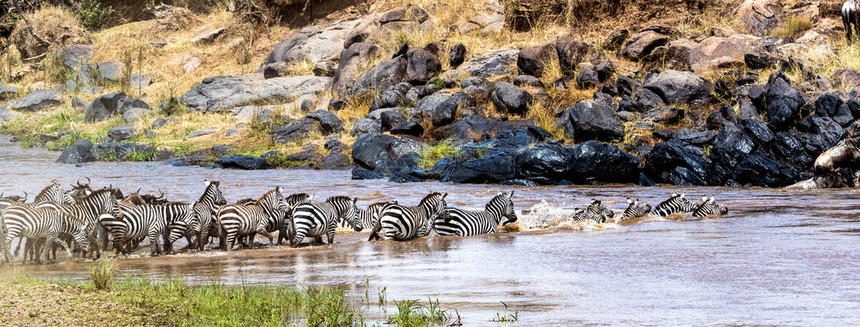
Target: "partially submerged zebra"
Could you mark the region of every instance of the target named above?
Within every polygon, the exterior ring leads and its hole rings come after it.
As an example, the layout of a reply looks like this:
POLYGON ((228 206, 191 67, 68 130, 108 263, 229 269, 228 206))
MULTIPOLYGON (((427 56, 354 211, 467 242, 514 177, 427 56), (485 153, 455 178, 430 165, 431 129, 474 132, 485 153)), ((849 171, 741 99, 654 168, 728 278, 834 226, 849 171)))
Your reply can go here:
POLYGON ((420 201, 418 206, 410 207, 397 204, 389 204, 385 206, 380 215, 380 221, 378 226, 375 226, 371 233, 369 240, 379 239, 378 232, 382 231, 385 237, 399 241, 404 241, 419 237, 428 236, 432 230, 432 222, 438 215, 443 214, 446 206, 445 198, 448 193, 434 192, 426 196, 420 201))
POLYGON ((452 235, 459 236, 469 236, 483 234, 492 234, 497 233, 499 224, 505 225, 517 221, 517 217, 514 211, 514 206, 512 199, 514 192, 508 193, 501 193, 490 200, 483 211, 470 211, 451 207, 445 208, 445 214, 437 216, 434 220, 434 227, 438 235, 448 236, 452 235))
POLYGON ((379 218, 382 211, 386 205, 391 204, 397 204, 397 201, 390 201, 386 202, 377 202, 369 205, 367 209, 359 209, 356 213, 358 217, 358 222, 356 222, 361 229, 371 229, 379 223, 379 218))
POLYGON ((715 195, 708 198, 704 195, 702 195, 702 202, 696 209, 692 216, 700 218, 715 215, 723 215, 728 213, 728 208, 721 204, 715 201, 715 195))
POLYGON ((351 198, 344 196, 336 196, 328 198, 325 202, 320 202, 304 203, 300 204, 293 209, 292 218, 294 237, 291 241, 291 246, 299 246, 307 236, 319 241, 324 234, 328 243, 333 245, 336 227, 339 221, 345 218, 356 231, 362 231, 356 206, 357 198, 351 198))
POLYGON ((659 217, 666 217, 675 213, 683 213, 692 212, 698 208, 698 204, 687 199, 685 193, 677 194, 673 192, 670 198, 660 203, 653 209, 652 214, 659 217))
POLYGON ((142 239, 149 238, 151 255, 160 255, 163 251, 159 248, 157 238, 161 236, 164 242, 164 252, 171 253, 172 249, 171 238, 177 238, 185 233, 175 230, 177 224, 181 225, 190 220, 194 212, 192 205, 178 202, 159 205, 119 205, 122 213, 121 217, 112 219, 107 216, 101 217, 101 222, 111 233, 112 239, 116 253, 130 253, 142 239), (174 231, 170 231, 173 224, 174 231))
POLYGON ((643 217, 647 216, 651 212, 652 208, 648 203, 642 202, 638 199, 634 200, 628 197, 627 200, 628 206, 622 214, 620 218, 621 221, 643 217))
POLYGON ((605 223, 607 219, 610 219, 614 217, 614 213, 608 208, 603 205, 601 200, 593 199, 588 206, 584 209, 577 210, 574 214, 573 220, 578 222, 586 220, 592 220, 598 223, 605 223))
POLYGON ((278 234, 277 244, 279 245, 283 244, 283 240, 286 240, 292 243, 295 233, 292 218, 294 209, 301 204, 310 203, 313 199, 314 195, 305 193, 295 193, 284 198, 287 210, 284 211, 283 215, 284 216, 277 220, 268 220, 264 222, 267 233, 271 233, 277 230, 278 234))
POLYGON ((263 220, 270 219, 277 219, 283 217, 287 209, 281 193, 281 187, 278 187, 266 193, 251 205, 226 205, 221 207, 218 211, 217 215, 226 251, 232 250, 238 237, 250 236, 250 242, 249 246, 253 246, 253 238, 258 231, 258 227, 263 220))
MULTIPOLYGON (((102 240, 107 240, 107 234, 99 234, 105 232, 99 222, 100 216, 105 215, 109 215, 113 217, 121 217, 122 215, 112 190, 108 189, 103 189, 94 192, 78 201, 74 204, 69 205, 52 202, 48 202, 37 205, 40 208, 48 208, 80 218, 93 227, 91 233, 94 235, 99 235, 102 240)), ((100 251, 98 246, 94 246, 87 251, 88 255, 94 253, 93 258, 100 258, 100 251)))

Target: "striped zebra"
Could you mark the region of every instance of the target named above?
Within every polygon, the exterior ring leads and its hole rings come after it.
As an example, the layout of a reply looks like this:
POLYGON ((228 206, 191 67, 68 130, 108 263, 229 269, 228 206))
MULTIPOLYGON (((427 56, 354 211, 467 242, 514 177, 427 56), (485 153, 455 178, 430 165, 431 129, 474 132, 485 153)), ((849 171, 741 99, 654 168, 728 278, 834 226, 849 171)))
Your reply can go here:
POLYGON ((392 201, 388 202, 380 202, 374 203, 369 205, 367 209, 358 209, 357 213, 358 217, 358 226, 362 229, 373 229, 379 222, 379 218, 382 211, 385 206, 389 204, 397 204, 397 201, 392 201))
POLYGON ((471 211, 454 208, 446 208, 444 215, 437 216, 434 221, 434 227, 438 235, 449 236, 470 236, 484 234, 494 234, 498 232, 498 227, 500 224, 505 225, 517 221, 517 217, 514 211, 514 206, 512 199, 514 192, 508 193, 501 193, 496 196, 485 206, 485 210, 481 211, 471 211))
MULTIPOLYGON (((48 202, 37 205, 38 208, 47 208, 62 212, 81 219, 85 221, 89 226, 93 226, 92 231, 93 234, 98 234, 102 241, 107 241, 107 233, 99 222, 99 217, 105 214, 115 217, 121 217, 122 215, 116 200, 109 189, 103 189, 94 192, 83 198, 75 204, 67 205, 52 202, 48 202)), ((94 258, 100 257, 99 246, 93 246, 88 250, 87 254, 95 253, 94 258)))
POLYGON ((378 231, 383 231, 384 235, 388 238, 400 241, 404 241, 419 237, 428 236, 432 229, 432 222, 436 216, 443 214, 446 206, 445 198, 448 193, 432 192, 421 200, 418 206, 414 207, 409 207, 397 204, 389 204, 385 206, 380 214, 379 223, 372 231, 369 240, 379 239, 378 231))
POLYGON ((680 194, 672 193, 671 197, 657 205, 652 212, 653 215, 661 217, 666 217, 672 214, 677 213, 693 212, 698 206, 698 204, 687 199, 685 193, 680 194))
POLYGON ((285 239, 292 243, 292 239, 295 234, 292 221, 293 208, 296 208, 299 204, 310 203, 313 199, 314 195, 305 193, 298 193, 287 196, 284 200, 288 208, 284 213, 283 218, 276 220, 268 220, 263 223, 268 234, 278 230, 278 240, 277 244, 281 245, 285 239))
POLYGON ((607 219, 610 219, 614 217, 614 212, 602 205, 602 200, 593 199, 588 206, 584 209, 577 210, 574 214, 573 219, 574 221, 579 222, 585 220, 592 220, 598 223, 605 223, 607 219))
MULTIPOLYGON (((204 181, 206 188, 198 201, 193 204, 194 212, 199 221, 199 228, 196 234, 198 250, 204 250, 209 238, 210 231, 215 222, 214 217, 219 207, 227 204, 220 189, 220 181, 204 181)), ((189 248, 191 245, 191 241, 189 237, 189 248)))
POLYGON ((627 200, 628 206, 623 213, 621 217, 622 221, 646 216, 650 213, 652 208, 648 203, 642 202, 638 199, 634 200, 628 197, 627 200))
POLYGON ((72 204, 72 198, 64 191, 62 189, 58 181, 54 180, 35 196, 34 200, 34 204, 38 205, 39 204, 47 202, 53 202, 63 204, 72 204))
POLYGON ((184 225, 195 214, 191 204, 175 202, 161 205, 118 205, 122 214, 119 218, 114 217, 102 216, 100 223, 110 231, 113 243, 117 254, 132 252, 140 240, 148 238, 150 242, 150 254, 154 256, 162 254, 162 250, 158 245, 158 237, 162 236, 164 243, 164 252, 172 253, 172 246, 171 237, 179 238, 184 235, 184 229, 178 230, 170 227, 177 225, 184 225))
POLYGON ((83 220, 66 213, 47 208, 37 208, 27 205, 11 205, 2 213, 2 220, 6 229, 5 241, 6 247, 4 248, 5 260, 8 264, 11 250, 11 240, 17 237, 25 237, 32 240, 45 239, 40 252, 34 257, 35 263, 41 263, 41 257, 47 255, 50 245, 55 243, 65 249, 68 258, 72 256, 71 251, 66 243, 57 238, 62 234, 72 235, 76 243, 82 245, 92 246, 94 242, 91 238, 92 226, 83 220))
POLYGON ((310 237, 315 239, 320 239, 325 234, 328 244, 333 244, 334 240, 335 232, 338 222, 343 219, 350 221, 353 228, 357 231, 361 230, 356 204, 357 198, 351 198, 344 196, 336 196, 328 198, 325 202, 317 203, 302 203, 295 207, 292 212, 292 221, 294 236, 291 242, 291 246, 299 246, 306 237, 310 237))
POLYGON ((694 217, 700 218, 712 215, 724 215, 728 213, 728 208, 723 205, 719 203, 715 202, 715 195, 708 198, 704 195, 702 195, 702 202, 696 209, 693 214, 694 217))
POLYGON ((277 219, 282 217, 288 208, 282 197, 281 191, 281 187, 276 187, 275 189, 267 192, 251 205, 227 205, 223 206, 218 210, 217 215, 221 230, 224 247, 224 249, 232 251, 238 237, 250 236, 249 246, 253 247, 253 241, 261 222, 267 219, 277 219))

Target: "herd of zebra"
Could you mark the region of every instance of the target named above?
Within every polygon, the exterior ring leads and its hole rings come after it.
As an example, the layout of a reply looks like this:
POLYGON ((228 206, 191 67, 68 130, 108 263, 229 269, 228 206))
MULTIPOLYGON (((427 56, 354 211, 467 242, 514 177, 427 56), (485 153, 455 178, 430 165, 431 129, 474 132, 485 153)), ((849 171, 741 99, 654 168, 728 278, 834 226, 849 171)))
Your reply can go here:
MULTIPOLYGON (((128 254, 138 248, 141 241, 149 239, 151 255, 173 254, 173 242, 186 237, 189 249, 204 250, 214 237, 220 239, 218 249, 233 250, 240 242, 243 247, 252 247, 257 234, 268 238, 270 247, 276 243, 272 235, 277 232, 279 246, 285 238, 294 247, 308 239, 321 244, 323 236, 332 245, 338 225, 350 227, 356 231, 371 229, 369 241, 385 238, 401 241, 428 236, 433 233, 444 236, 467 236, 496 233, 499 227, 517 221, 513 200, 514 192, 500 193, 490 200, 483 211, 472 211, 448 207, 445 199, 448 193, 433 192, 424 197, 416 206, 404 206, 395 201, 373 203, 363 210, 356 207, 357 198, 336 195, 321 202, 313 201, 313 195, 301 193, 284 196, 280 187, 275 187, 257 199, 245 198, 228 205, 221 191, 219 181, 204 181, 206 187, 199 199, 192 203, 166 201, 163 193, 158 196, 136 192, 126 196, 117 188, 110 186, 95 190, 87 183, 79 182, 66 192, 55 179, 30 202, 26 204, 27 196, 0 196, 0 246, 8 263, 14 239, 19 238, 15 256, 24 242, 24 264, 29 259, 41 264, 41 257, 56 257, 56 251, 61 247, 70 258, 73 250, 83 257, 99 258, 102 252, 113 248, 117 254, 128 254), (159 246, 159 236, 163 244, 159 246)), ((628 199, 629 206, 619 218, 598 200, 593 200, 588 207, 575 213, 572 220, 579 221, 589 219, 601 224, 612 218, 616 221, 648 216, 667 216, 674 213, 692 212, 695 217, 726 214, 726 207, 705 196, 700 204, 688 200, 684 194, 672 194, 671 198, 657 205, 653 211, 647 203, 628 199)))

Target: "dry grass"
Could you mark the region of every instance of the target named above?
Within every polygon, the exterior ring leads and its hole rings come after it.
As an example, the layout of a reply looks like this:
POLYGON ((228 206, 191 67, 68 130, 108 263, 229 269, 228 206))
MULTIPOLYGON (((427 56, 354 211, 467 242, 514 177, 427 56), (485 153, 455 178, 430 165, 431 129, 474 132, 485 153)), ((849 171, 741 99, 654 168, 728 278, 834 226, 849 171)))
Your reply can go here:
POLYGON ((786 18, 783 22, 781 26, 771 31, 770 34, 773 36, 786 37, 795 38, 800 36, 806 31, 812 28, 812 24, 810 20, 804 17, 799 17, 791 16, 786 18))
POLYGON ((552 108, 544 106, 544 104, 539 101, 535 101, 529 109, 525 118, 534 119, 537 126, 546 130, 552 134, 555 139, 564 139, 564 129, 556 123, 557 118, 556 111, 552 108))
POLYGON ((47 52, 59 50, 66 44, 75 44, 88 43, 91 39, 90 33, 79 25, 77 18, 74 14, 60 7, 47 5, 34 12, 28 14, 34 33, 48 43, 47 47, 31 36, 23 20, 18 21, 9 39, 18 49, 24 58, 31 58, 47 52))

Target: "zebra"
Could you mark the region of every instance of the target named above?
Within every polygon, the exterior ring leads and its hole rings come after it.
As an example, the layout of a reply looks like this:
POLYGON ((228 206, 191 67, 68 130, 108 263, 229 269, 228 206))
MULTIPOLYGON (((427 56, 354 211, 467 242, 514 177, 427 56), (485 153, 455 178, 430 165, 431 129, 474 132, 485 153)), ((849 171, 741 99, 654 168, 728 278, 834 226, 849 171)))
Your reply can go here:
POLYGON ((614 212, 602 205, 602 200, 593 199, 588 206, 584 209, 577 210, 574 215, 573 218, 574 221, 579 222, 585 220, 592 220, 598 223, 605 223, 607 219, 610 219, 614 217, 614 212))
POLYGON ((409 207, 392 203, 386 205, 380 214, 379 224, 374 226, 370 236, 369 241, 379 238, 378 232, 383 230, 385 237, 400 241, 404 241, 419 237, 429 236, 432 228, 432 222, 436 216, 443 214, 446 206, 445 198, 448 193, 434 192, 424 197, 416 207, 409 207))
POLYGON ((715 195, 708 198, 704 195, 702 195, 702 202, 693 213, 694 217, 700 218, 712 215, 724 215, 728 213, 728 208, 721 204, 715 202, 715 195))
POLYGON ((843 23, 846 33, 847 40, 852 43, 852 32, 856 32, 860 36, 860 3, 855 0, 849 0, 845 1, 842 7, 841 12, 843 23))
POLYGON ((272 220, 270 219, 264 222, 264 226, 268 234, 278 229, 278 245, 281 245, 284 239, 289 240, 292 244, 292 237, 295 235, 292 220, 293 208, 295 208, 299 205, 305 203, 309 203, 313 200, 314 194, 298 193, 297 194, 293 194, 285 198, 284 201, 289 209, 285 210, 282 218, 278 220, 272 220))
POLYGON ((184 235, 185 226, 186 222, 191 220, 194 213, 193 207, 188 203, 175 202, 161 205, 128 205, 120 204, 121 217, 112 219, 106 216, 100 218, 100 223, 106 227, 111 233, 116 253, 130 253, 141 239, 148 238, 150 242, 150 254, 154 256, 162 254, 162 250, 158 246, 158 236, 162 236, 164 243, 164 251, 170 254, 172 250, 172 237, 178 238, 184 235), (180 225, 181 230, 171 225, 180 225))
POLYGON ((249 246, 253 246, 253 240, 262 221, 271 218, 277 219, 283 216, 287 209, 281 194, 281 187, 277 187, 273 190, 269 191, 259 198, 254 204, 248 205, 227 205, 223 206, 218 210, 217 215, 221 230, 222 243, 225 250, 232 250, 237 238, 241 236, 251 236, 249 246))
MULTIPOLYGON (((211 228, 215 223, 213 218, 215 214, 220 206, 227 205, 220 188, 220 181, 211 181, 205 180, 206 188, 200 198, 193 204, 194 212, 199 221, 199 228, 197 232, 197 248, 202 251, 208 241, 211 228)), ((188 242, 191 247, 190 236, 188 242)))
POLYGON ((688 200, 685 193, 680 194, 672 193, 670 198, 662 202, 655 207, 652 212, 652 215, 660 217, 666 217, 672 214, 677 213, 692 212, 699 206, 696 203, 688 200))
POLYGON ((505 225, 517 221, 517 217, 514 211, 514 206, 512 199, 514 192, 508 193, 501 193, 494 197, 485 207, 485 211, 469 211, 456 208, 445 208, 445 214, 437 217, 434 221, 434 227, 438 235, 449 236, 453 235, 462 237, 483 234, 493 234, 497 233, 499 224, 505 225))
POLYGON ((311 237, 315 239, 321 239, 322 235, 326 236, 328 244, 333 244, 334 240, 335 232, 338 222, 343 219, 347 219, 356 231, 361 231, 361 228, 356 206, 357 198, 351 198, 344 196, 335 196, 328 198, 325 202, 317 203, 302 203, 295 207, 292 212, 292 221, 294 236, 291 242, 291 246, 298 246, 307 237, 311 237))
POLYGON ((632 219, 646 216, 651 212, 652 208, 648 203, 642 202, 638 199, 634 200, 628 197, 627 200, 628 206, 623 213, 620 219, 623 221, 624 220, 632 219))
MULTIPOLYGON (((99 222, 100 215, 107 214, 116 217, 121 217, 122 215, 117 202, 110 189, 103 189, 94 192, 78 201, 76 204, 66 205, 53 202, 48 202, 37 205, 38 208, 48 208, 74 216, 84 220, 89 226, 93 226, 92 231, 93 234, 98 234, 101 240, 107 242, 107 232, 99 222)), ((94 258, 100 257, 99 246, 93 246, 88 249, 87 255, 95 252, 94 258)))
POLYGON ((72 199, 67 193, 63 191, 58 181, 54 180, 35 196, 34 200, 34 204, 38 205, 39 204, 49 202, 53 202, 63 204, 72 204, 72 199))
POLYGON ((66 243, 58 239, 61 233, 72 235, 76 243, 82 245, 86 245, 91 248, 95 240, 90 239, 92 227, 86 221, 65 212, 58 211, 48 208, 37 208, 27 205, 11 205, 2 213, 2 220, 6 229, 4 254, 8 264, 12 238, 18 237, 26 237, 34 240, 44 238, 45 242, 41 247, 40 253, 35 256, 34 261, 41 264, 41 257, 46 256, 51 244, 58 243, 66 252, 68 257, 72 256, 71 251, 66 243))
POLYGON ((374 203, 369 205, 367 209, 358 209, 356 213, 358 216, 358 221, 357 226, 360 226, 362 230, 365 229, 371 229, 378 224, 380 214, 382 210, 386 205, 391 204, 397 204, 396 200, 389 202, 380 202, 374 203))

